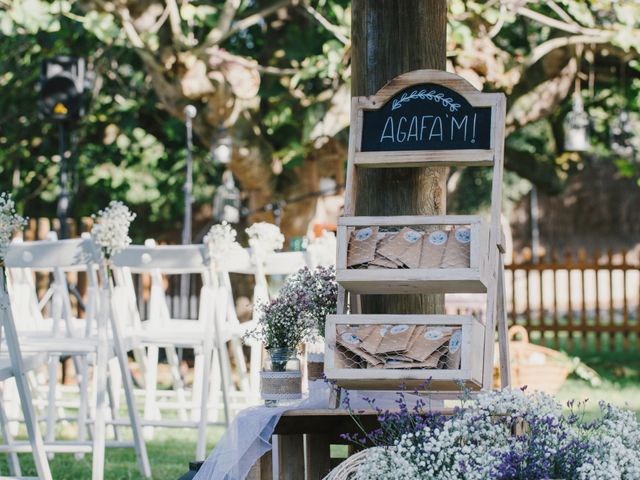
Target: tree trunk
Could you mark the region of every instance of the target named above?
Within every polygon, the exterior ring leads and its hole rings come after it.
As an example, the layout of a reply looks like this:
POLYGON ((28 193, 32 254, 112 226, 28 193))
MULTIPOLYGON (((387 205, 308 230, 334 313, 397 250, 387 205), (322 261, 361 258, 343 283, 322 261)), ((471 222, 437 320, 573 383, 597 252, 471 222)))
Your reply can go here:
MULTIPOLYGON (((398 75, 415 69, 446 69, 446 30, 447 0, 352 0, 352 96, 373 95, 384 85, 398 75)), ((447 168, 433 168, 379 169, 361 169, 358 173, 356 215, 390 215, 411 214, 436 215, 446 213, 446 187, 447 168)), ((363 313, 442 313, 444 309, 444 294, 432 295, 363 296, 363 313)))

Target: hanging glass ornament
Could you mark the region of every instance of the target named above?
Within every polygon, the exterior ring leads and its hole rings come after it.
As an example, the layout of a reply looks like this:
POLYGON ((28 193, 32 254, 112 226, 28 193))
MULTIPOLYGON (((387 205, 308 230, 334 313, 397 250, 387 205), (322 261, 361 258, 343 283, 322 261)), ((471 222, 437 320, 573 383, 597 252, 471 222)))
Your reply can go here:
POLYGON ((630 158, 634 157, 634 134, 632 122, 629 113, 622 108, 613 119, 610 125, 610 143, 612 151, 618 155, 625 158, 630 158))
POLYGON ((217 189, 214 197, 213 206, 213 211, 214 219, 218 222, 226 221, 227 223, 234 224, 239 223, 240 217, 241 199, 240 192, 235 184, 231 170, 227 169, 223 174, 223 182, 217 189))
POLYGON ((227 130, 222 128, 219 128, 211 149, 211 157, 214 163, 220 165, 227 165, 230 163, 232 154, 232 139, 227 130))
POLYGON ((563 123, 564 131, 564 151, 583 152, 590 150, 589 131, 589 118, 587 113, 585 112, 582 99, 579 93, 573 96, 573 104, 572 109, 567 115, 563 123))

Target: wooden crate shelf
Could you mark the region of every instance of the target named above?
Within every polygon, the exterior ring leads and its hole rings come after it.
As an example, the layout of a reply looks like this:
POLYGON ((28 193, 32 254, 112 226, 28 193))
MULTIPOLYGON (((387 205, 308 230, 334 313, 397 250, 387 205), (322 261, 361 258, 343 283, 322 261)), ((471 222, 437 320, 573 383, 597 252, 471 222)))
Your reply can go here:
POLYGON ((450 315, 397 315, 351 314, 349 315, 332 315, 327 318, 326 332, 325 373, 328 380, 335 382, 338 386, 349 389, 388 390, 400 390, 402 386, 408 389, 424 388, 427 379, 431 379, 426 390, 458 392, 462 386, 474 390, 479 390, 482 384, 483 362, 483 351, 485 327, 472 316, 450 315), (414 368, 410 369, 390 368, 363 368, 362 363, 358 364, 348 359, 342 346, 337 342, 338 328, 354 328, 358 326, 387 326, 401 325, 450 328, 461 332, 459 337, 460 361, 459 368, 414 368))
POLYGON ((431 293, 487 293, 486 262, 488 247, 488 228, 482 217, 469 215, 445 215, 441 216, 352 217, 343 217, 339 219, 337 232, 338 250, 336 279, 346 290, 358 294, 408 294, 431 293), (467 266, 462 267, 434 268, 366 268, 359 266, 355 268, 348 268, 349 242, 354 231, 369 227, 378 227, 381 232, 397 231, 406 226, 426 234, 432 230, 466 227, 470 233, 467 266))

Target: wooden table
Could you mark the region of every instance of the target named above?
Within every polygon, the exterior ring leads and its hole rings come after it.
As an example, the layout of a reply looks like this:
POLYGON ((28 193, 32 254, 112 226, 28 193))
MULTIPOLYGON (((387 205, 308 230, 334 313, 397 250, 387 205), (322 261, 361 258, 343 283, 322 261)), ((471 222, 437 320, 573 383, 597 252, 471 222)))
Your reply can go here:
MULTIPOLYGON (((279 480, 320 480, 329 473, 332 467, 330 455, 330 446, 337 444, 347 444, 348 442, 340 438, 340 434, 361 432, 348 411, 341 409, 315 409, 313 410, 292 410, 283 414, 275 428, 273 442, 277 442, 279 480)), ((268 451, 253 467, 247 478, 251 480, 272 480, 272 454, 268 451)), ((357 417, 364 427, 368 430, 375 428, 378 424, 376 410, 358 410, 357 417)))
MULTIPOLYGON (((279 480, 320 480, 327 475, 334 465, 330 456, 330 445, 345 445, 349 443, 339 436, 345 433, 361 433, 349 411, 342 409, 315 409, 313 410, 292 410, 283 414, 275 428, 273 442, 277 443, 279 480)), ((273 480, 272 471, 272 455, 269 451, 252 468, 247 478, 251 480, 273 480)), ((378 427, 377 412, 372 409, 355 411, 359 422, 368 432, 378 427)), ((450 409, 438 410, 446 415, 451 413, 450 409)))

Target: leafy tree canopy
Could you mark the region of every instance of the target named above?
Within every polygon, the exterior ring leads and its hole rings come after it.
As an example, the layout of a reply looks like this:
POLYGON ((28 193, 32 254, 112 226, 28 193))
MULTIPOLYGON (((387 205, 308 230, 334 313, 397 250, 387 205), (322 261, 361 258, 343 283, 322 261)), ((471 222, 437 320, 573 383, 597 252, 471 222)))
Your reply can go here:
MULTIPOLYGON (((59 166, 56 126, 37 119, 36 107, 39 64, 47 57, 64 54, 84 57, 96 75, 87 114, 74 131, 69 153, 75 160, 77 193, 72 213, 77 216, 90 214, 112 198, 124 199, 139 212, 139 220, 166 232, 180 226, 185 159, 183 109, 188 103, 196 106, 195 198, 198 206, 209 205, 221 171, 211 160, 210 150, 223 128, 235 139, 231 166, 251 208, 318 189, 319 177, 330 176, 341 182, 346 150, 349 99, 350 3, 346 0, 116 0, 0 0, 1 61, 0 84, 5 95, 0 96, 0 188, 14 190, 26 213, 32 216, 54 216, 59 166)), ((449 0, 449 67, 486 91, 505 91, 509 97, 508 116, 507 167, 514 175, 510 179, 525 178, 549 192, 560 190, 567 176, 595 157, 617 162, 624 174, 636 175, 632 156, 611 150, 611 124, 619 109, 638 112, 640 29, 640 4, 612 0, 498 1, 449 0), (562 121, 570 108, 577 83, 592 121, 592 151, 586 155, 564 152, 562 121)), ((461 211, 485 198, 486 174, 465 172, 453 177, 467 192, 464 198, 454 197, 452 205, 461 211)), ((291 234, 301 234, 312 213, 313 200, 286 206, 283 228, 291 234)), ((638 118, 632 114, 629 128, 636 128, 638 118)))

